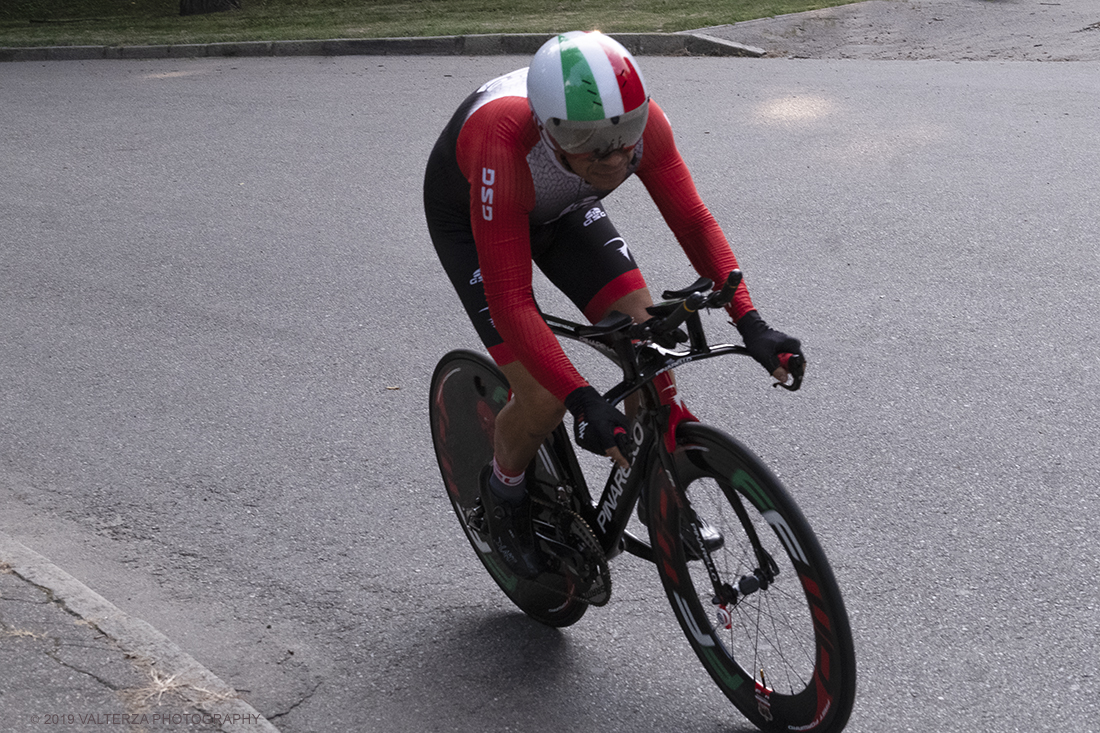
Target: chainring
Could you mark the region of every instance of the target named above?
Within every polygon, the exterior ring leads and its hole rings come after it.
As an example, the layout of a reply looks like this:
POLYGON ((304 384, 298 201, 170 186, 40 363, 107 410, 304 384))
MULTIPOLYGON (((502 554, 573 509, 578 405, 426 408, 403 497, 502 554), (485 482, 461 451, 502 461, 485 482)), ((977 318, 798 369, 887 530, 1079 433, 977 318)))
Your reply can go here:
MULTIPOLYGON (((611 596, 611 577, 608 561, 598 541, 583 518, 567 505, 568 499, 550 501, 532 491, 531 500, 536 506, 532 519, 539 548, 547 559, 547 569, 536 577, 525 581, 546 589, 565 598, 598 607, 607 604, 611 596), (548 576, 556 576, 560 582, 549 582, 548 576)), ((466 525, 479 541, 475 543, 482 554, 493 554, 483 508, 478 498, 473 507, 465 512, 466 525)))
POLYGON ((573 589, 565 595, 593 606, 605 606, 611 598, 611 577, 607 559, 598 541, 583 518, 573 510, 561 503, 547 501, 541 497, 532 495, 532 500, 539 508, 533 519, 535 533, 540 547, 550 560, 549 572, 566 577, 573 589))

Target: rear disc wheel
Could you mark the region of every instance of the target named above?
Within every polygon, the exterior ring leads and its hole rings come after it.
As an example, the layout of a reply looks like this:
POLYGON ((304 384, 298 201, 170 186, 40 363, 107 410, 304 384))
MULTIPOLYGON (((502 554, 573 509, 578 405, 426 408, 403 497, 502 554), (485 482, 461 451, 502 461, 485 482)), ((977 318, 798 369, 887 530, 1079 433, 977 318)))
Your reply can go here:
MULTIPOLYGON (((432 378, 429 411, 434 446, 448 497, 473 549, 498 586, 524 613, 549 626, 562 627, 576 623, 588 609, 588 603, 574 596, 573 583, 567 573, 546 572, 531 580, 516 576, 489 544, 488 526, 480 506, 479 477, 481 470, 492 458, 496 414, 509 402, 509 388, 505 376, 490 359, 477 352, 457 349, 440 359, 432 378)), ((534 464, 535 486, 570 485, 571 475, 560 458, 561 440, 569 440, 560 426, 539 452, 534 464)))

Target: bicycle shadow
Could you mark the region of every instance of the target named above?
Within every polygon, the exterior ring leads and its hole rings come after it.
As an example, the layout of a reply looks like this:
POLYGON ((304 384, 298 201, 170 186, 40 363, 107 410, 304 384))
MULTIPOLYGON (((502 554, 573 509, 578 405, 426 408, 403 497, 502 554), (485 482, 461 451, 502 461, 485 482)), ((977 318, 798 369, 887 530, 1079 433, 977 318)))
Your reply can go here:
MULTIPOLYGON (((681 691, 664 691, 654 686, 647 665, 660 662, 650 657, 637 664, 622 664, 608 659, 592 646, 592 629, 556 629, 545 626, 518 612, 501 611, 456 617, 445 638, 435 641, 436 666, 432 673, 448 681, 439 705, 451 710, 446 719, 461 720, 467 711, 479 721, 478 732, 529 731, 572 729, 587 721, 598 721, 598 730, 664 733, 672 729, 680 733, 749 733, 757 730, 730 707, 720 722, 704 710, 697 710, 681 691)), ((466 730, 457 724, 454 730, 466 730)))
POLYGON ((554 684, 573 667, 575 652, 567 632, 538 623, 521 613, 504 610, 476 616, 466 616, 451 631, 457 631, 439 648, 442 671, 451 675, 451 679, 462 678, 476 679, 480 677, 479 669, 493 676, 495 690, 501 694, 520 693, 535 686, 554 684))

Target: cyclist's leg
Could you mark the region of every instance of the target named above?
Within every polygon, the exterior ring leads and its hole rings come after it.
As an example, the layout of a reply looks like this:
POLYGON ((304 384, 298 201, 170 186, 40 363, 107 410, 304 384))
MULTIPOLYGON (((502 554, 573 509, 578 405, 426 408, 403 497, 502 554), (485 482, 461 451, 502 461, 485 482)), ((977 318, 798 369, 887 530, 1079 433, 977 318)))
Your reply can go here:
POLYGON ((519 361, 513 361, 499 366, 508 379, 512 392, 512 398, 497 416, 494 437, 494 451, 497 464, 504 472, 514 475, 521 473, 534 457, 539 448, 564 417, 565 410, 564 405, 539 383, 519 361))
POLYGON ((647 286, 643 283, 641 287, 620 297, 604 310, 600 317, 605 317, 613 311, 617 311, 629 315, 637 322, 644 322, 649 316, 645 309, 653 304, 653 299, 647 286))
POLYGON ((440 224, 430 227, 439 257, 479 337, 508 380, 513 397, 497 416, 494 434, 494 454, 499 467, 513 476, 522 473, 546 438, 561 421, 565 411, 564 406, 539 383, 518 360, 514 359, 495 327, 490 316, 481 278, 476 248, 472 232, 459 221, 446 227, 440 224))
MULTIPOLYGON (((523 365, 514 359, 490 319, 468 213, 455 206, 427 205, 429 229, 438 254, 482 342, 507 377, 514 397, 497 417, 494 438, 495 460, 504 472, 515 475, 523 471, 547 437, 560 422, 565 412, 564 405, 539 384, 523 365)), ((551 224, 532 228, 532 251, 539 267, 594 323, 615 309, 642 321, 648 317, 644 309, 653 301, 628 247, 599 205, 572 212, 551 224)))
MULTIPOLYGON (((645 309, 652 301, 634 261, 621 238, 598 205, 570 213, 549 225, 532 228, 532 246, 535 261, 552 282, 561 289, 594 323, 615 309, 641 319, 646 318, 645 309)), ((521 363, 511 360, 507 350, 499 347, 489 349, 508 378, 514 397, 497 417, 494 446, 497 464, 506 473, 518 473, 527 466, 545 440, 561 421, 565 413, 564 405, 538 383, 521 363)))
POLYGON ((594 323, 615 309, 639 320, 646 320, 645 307, 652 304, 646 284, 626 243, 600 205, 596 204, 567 214, 551 224, 532 231, 532 249, 536 263, 547 277, 594 323))
POLYGON ((542 424, 545 400, 528 386, 535 380, 526 379, 507 357, 510 353, 492 322, 484 292, 475 242, 467 213, 456 206, 430 200, 426 195, 429 230, 441 262, 478 334, 494 359, 502 366, 513 392, 519 387, 519 412, 514 398, 496 417, 494 432, 494 471, 487 466, 480 473, 477 489, 484 508, 492 547, 514 574, 527 578, 536 576, 542 564, 534 540, 530 518, 530 504, 524 484, 524 471, 541 443, 541 437, 530 451, 526 441, 504 440, 504 436, 542 435, 536 426, 542 424), (515 461, 515 468, 504 469, 495 456, 499 452, 515 461), (517 423, 516 416, 533 421, 534 427, 517 423), (518 450, 509 447, 518 443, 518 450))

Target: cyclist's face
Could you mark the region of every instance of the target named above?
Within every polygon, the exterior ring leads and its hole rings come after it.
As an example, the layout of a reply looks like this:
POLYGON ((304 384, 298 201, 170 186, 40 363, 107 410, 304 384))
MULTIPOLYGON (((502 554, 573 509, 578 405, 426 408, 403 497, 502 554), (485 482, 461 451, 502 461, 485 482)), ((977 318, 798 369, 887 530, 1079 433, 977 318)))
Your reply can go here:
POLYGON ((593 153, 573 154, 563 153, 563 157, 572 171, 596 188, 602 190, 612 190, 624 182, 628 174, 628 169, 633 157, 634 146, 629 146, 612 151, 602 155, 593 153))

